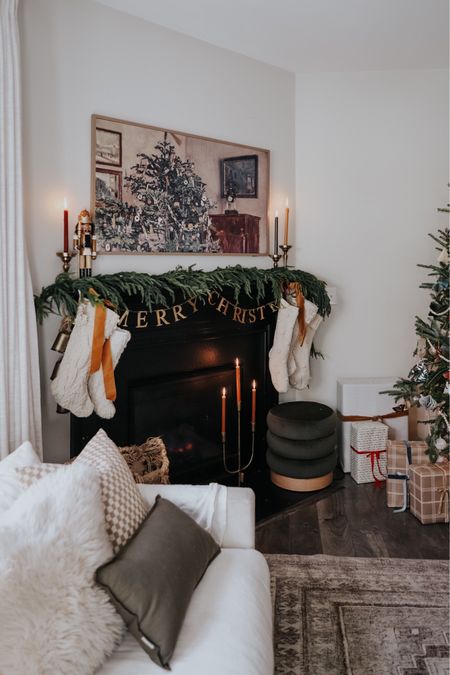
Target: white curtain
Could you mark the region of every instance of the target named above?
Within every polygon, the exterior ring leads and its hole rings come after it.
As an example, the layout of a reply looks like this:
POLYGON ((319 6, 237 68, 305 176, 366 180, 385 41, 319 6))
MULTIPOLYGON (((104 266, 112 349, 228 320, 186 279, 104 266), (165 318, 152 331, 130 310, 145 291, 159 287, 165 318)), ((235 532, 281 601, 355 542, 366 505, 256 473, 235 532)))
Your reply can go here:
POLYGON ((20 76, 20 62, 17 11, 18 0, 0 0, 0 458, 3 458, 25 440, 29 440, 37 452, 42 456, 39 368, 38 361, 37 333, 30 276, 25 243, 23 208, 20 76))

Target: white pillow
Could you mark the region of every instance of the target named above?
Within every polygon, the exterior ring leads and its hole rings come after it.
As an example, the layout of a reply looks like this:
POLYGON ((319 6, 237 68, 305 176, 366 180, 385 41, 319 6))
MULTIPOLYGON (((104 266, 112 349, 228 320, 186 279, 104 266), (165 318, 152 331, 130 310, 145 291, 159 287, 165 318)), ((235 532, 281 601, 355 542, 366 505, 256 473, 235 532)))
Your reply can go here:
POLYGON ((0 594, 0 673, 11 675, 85 675, 93 673, 113 650, 123 634, 124 624, 105 594, 94 582, 95 569, 112 557, 112 547, 106 532, 100 486, 96 472, 80 463, 65 467, 43 478, 26 490, 0 518, 0 594))
POLYGON ((41 460, 33 448, 29 441, 25 441, 14 451, 8 455, 2 460, 0 462, 0 475, 13 470, 18 467, 42 464, 41 460))
POLYGON ((29 441, 24 441, 16 450, 0 461, 0 515, 9 508, 22 492, 25 488, 16 473, 15 469, 27 466, 39 466, 42 462, 29 441))

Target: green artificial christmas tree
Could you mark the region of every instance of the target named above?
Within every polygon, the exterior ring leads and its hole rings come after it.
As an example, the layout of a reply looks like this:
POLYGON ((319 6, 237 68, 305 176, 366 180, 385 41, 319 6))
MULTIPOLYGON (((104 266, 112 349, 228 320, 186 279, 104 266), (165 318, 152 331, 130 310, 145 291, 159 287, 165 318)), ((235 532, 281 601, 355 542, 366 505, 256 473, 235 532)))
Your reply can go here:
MULTIPOLYGON (((385 392, 394 396, 396 401, 403 400, 407 407, 413 406, 426 408, 431 414, 429 424, 430 431, 427 440, 428 448, 427 453, 433 463, 441 456, 449 456, 449 402, 450 380, 449 345, 448 341, 449 335, 449 228, 428 235, 436 242, 438 254, 436 264, 418 266, 430 270, 428 275, 432 279, 421 284, 420 288, 429 289, 431 296, 427 321, 416 316, 415 326, 418 342, 414 354, 418 359, 406 378, 401 378, 395 383, 393 391, 385 392)), ((449 212, 448 208, 438 210, 449 212)))

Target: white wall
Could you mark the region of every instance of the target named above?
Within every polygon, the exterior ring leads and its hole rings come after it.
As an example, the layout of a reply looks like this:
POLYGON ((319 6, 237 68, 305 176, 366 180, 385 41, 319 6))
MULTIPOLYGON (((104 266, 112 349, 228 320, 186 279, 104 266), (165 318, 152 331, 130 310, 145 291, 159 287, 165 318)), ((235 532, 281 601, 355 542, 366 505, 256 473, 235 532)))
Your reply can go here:
POLYGON ((435 262, 436 254, 427 233, 449 221, 435 210, 448 201, 448 71, 436 71, 370 72, 298 75, 296 79, 296 158, 297 214, 296 265, 313 272, 337 288, 338 300, 331 316, 318 331, 316 343, 327 358, 312 363, 314 376, 310 390, 297 393, 297 397, 318 400, 336 405, 336 378, 406 374, 412 364, 412 353, 415 347, 414 315, 426 315, 429 299, 427 291, 417 289, 427 273, 415 264, 435 262))
MULTIPOLYGON (((90 115, 94 113, 161 126, 270 149, 272 206, 283 206, 286 194, 294 202, 294 75, 159 27, 86 0, 22 0, 20 21, 23 66, 25 194, 29 252, 35 289, 50 283, 60 269, 55 252, 61 248, 62 229, 61 208, 63 196, 68 196, 73 216, 90 203, 90 115)), ((40 335, 41 371, 43 386, 44 447, 46 460, 62 460, 68 456, 68 416, 58 416, 48 388, 48 379, 57 355, 49 351, 57 330, 57 319, 46 320, 40 335)), ((96 273, 131 269, 158 273, 178 265, 196 263, 207 270, 221 263, 269 266, 269 260, 262 258, 219 259, 210 257, 192 258, 105 256, 94 265, 96 273)))

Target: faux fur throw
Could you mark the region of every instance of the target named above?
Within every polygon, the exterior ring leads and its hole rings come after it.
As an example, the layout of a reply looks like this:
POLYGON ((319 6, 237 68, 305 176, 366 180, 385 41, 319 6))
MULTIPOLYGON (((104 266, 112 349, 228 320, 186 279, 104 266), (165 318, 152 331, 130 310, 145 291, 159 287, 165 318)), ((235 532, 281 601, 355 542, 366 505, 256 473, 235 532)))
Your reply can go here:
POLYGON ((98 478, 92 468, 79 463, 50 474, 27 489, 0 518, 0 674, 5 675, 85 675, 93 673, 113 650, 123 635, 124 625, 104 592, 94 584, 94 573, 97 567, 112 557, 112 549, 105 530, 104 515, 98 478))

